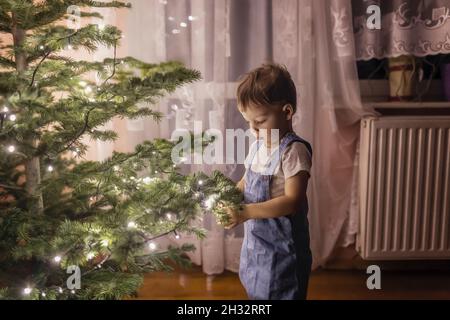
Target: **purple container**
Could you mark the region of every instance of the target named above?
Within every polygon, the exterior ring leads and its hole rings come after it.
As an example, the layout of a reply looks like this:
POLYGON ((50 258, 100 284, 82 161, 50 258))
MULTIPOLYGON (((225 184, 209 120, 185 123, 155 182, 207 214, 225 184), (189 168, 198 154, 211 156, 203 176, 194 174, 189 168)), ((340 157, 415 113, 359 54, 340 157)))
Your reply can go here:
POLYGON ((446 63, 448 64, 442 64, 441 67, 441 77, 443 85, 444 95, 447 101, 450 101, 450 63, 446 63))

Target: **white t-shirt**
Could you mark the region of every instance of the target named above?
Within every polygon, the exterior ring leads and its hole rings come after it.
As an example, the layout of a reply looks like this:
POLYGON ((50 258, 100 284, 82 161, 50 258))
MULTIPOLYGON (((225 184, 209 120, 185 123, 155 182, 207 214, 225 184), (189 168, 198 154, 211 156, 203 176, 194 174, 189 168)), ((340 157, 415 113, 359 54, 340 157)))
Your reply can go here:
MULTIPOLYGON (((284 195, 284 190, 285 180, 297 174, 301 171, 305 171, 310 174, 312 163, 312 156, 304 143, 298 141, 294 141, 288 146, 286 148, 284 152, 281 156, 281 160, 275 168, 270 185, 270 196, 273 198, 284 195)), ((260 173, 264 172, 267 168, 270 157, 268 149, 264 143, 261 144, 253 159, 251 166, 252 171, 260 173)), ((245 162, 246 171, 245 174, 247 174, 248 166, 255 148, 257 148, 257 140, 251 146, 245 162)), ((273 148, 271 155, 278 151, 278 148, 273 148)))

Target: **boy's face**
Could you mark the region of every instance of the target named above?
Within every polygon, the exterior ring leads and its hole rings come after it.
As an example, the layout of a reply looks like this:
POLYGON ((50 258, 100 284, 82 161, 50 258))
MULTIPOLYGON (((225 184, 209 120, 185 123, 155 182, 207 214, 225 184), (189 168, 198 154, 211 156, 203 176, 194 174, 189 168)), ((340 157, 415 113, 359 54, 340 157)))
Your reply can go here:
POLYGON ((291 105, 277 106, 257 106, 250 104, 244 111, 241 107, 240 110, 241 114, 249 125, 252 132, 257 139, 267 137, 266 143, 270 145, 270 140, 271 134, 277 134, 271 131, 278 129, 278 137, 280 138, 287 132, 292 129, 292 121, 293 109, 291 105), (266 130, 265 134, 262 132, 266 130))

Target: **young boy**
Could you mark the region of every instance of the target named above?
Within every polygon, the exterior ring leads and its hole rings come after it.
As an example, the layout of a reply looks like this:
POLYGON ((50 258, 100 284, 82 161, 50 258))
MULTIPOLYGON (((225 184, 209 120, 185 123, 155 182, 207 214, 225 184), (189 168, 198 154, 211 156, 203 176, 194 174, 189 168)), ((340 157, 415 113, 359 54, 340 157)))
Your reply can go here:
POLYGON ((308 282, 312 260, 309 242, 308 205, 306 193, 311 165, 312 151, 310 144, 295 134, 292 128, 292 118, 297 108, 297 95, 295 86, 287 69, 277 64, 264 64, 243 76, 237 90, 237 97, 239 110, 257 139, 251 146, 246 159, 246 171, 238 186, 243 192, 245 203, 242 210, 237 211, 227 208, 231 221, 227 228, 231 228, 243 222, 245 233, 241 251, 239 277, 250 299, 306 299, 308 282), (272 134, 278 133, 278 139, 271 141, 272 134))

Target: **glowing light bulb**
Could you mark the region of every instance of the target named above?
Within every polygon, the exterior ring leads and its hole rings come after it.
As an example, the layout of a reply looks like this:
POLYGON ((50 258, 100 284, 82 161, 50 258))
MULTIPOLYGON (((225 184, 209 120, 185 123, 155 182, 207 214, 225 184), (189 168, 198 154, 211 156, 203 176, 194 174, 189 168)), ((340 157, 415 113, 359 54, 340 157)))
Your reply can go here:
POLYGON ((155 250, 157 246, 156 245, 155 243, 151 242, 149 243, 149 247, 151 250, 155 250))
POLYGON ((213 206, 216 201, 216 200, 218 197, 218 195, 212 195, 206 199, 204 203, 205 207, 209 210, 212 209, 213 206))
POLYGON ((40 50, 43 50, 44 48, 43 44, 42 46, 41 44, 39 47, 40 50))
POLYGON ((68 50, 72 50, 73 49, 72 45, 69 44, 67 47, 68 50))
POLYGON ((180 25, 181 27, 186 28, 187 27, 187 23, 183 22, 181 22, 180 25))
POLYGON ((41 293, 42 297, 46 297, 46 293, 44 292, 41 293))
POLYGON ((198 185, 203 185, 204 181, 203 183, 203 180, 199 180, 198 183, 198 185))
POLYGON ((8 146, 7 150, 9 150, 7 151, 11 153, 15 151, 15 146, 11 145, 9 146, 8 146))
POLYGON ((102 246, 107 247, 109 245, 109 241, 107 239, 103 239, 101 242, 102 246))
POLYGON ((168 220, 171 220, 172 219, 172 215, 169 213, 168 212, 166 216, 168 220))
POLYGON ((86 94, 88 94, 92 93, 92 88, 89 86, 87 86, 84 91, 85 91, 86 94))
POLYGON ((54 170, 53 166, 49 165, 47 168, 47 171, 52 172, 54 170))
POLYGON ((150 184, 151 182, 151 178, 149 177, 145 177, 144 179, 143 177, 143 182, 146 184, 150 184))
POLYGON ((58 290, 59 293, 63 293, 63 290, 60 286, 58 290))
POLYGON ((90 260, 94 258, 95 256, 96 255, 92 252, 89 252, 87 255, 87 259, 90 260))
POLYGON ((180 235, 176 234, 178 235, 175 235, 176 240, 177 239, 180 239, 180 235))
POLYGON ((9 111, 8 107, 5 106, 2 110, 2 111, 6 113, 7 112, 9 111))
POLYGON ((32 291, 32 289, 28 287, 23 290, 24 294, 29 295, 32 291))
POLYGON ((11 121, 15 121, 16 119, 16 115, 13 114, 9 116, 9 118, 11 121))
POLYGON ((128 228, 129 228, 131 229, 136 228, 136 223, 132 221, 128 223, 128 228))
POLYGON ((61 256, 55 256, 53 260, 58 263, 61 261, 61 256))

